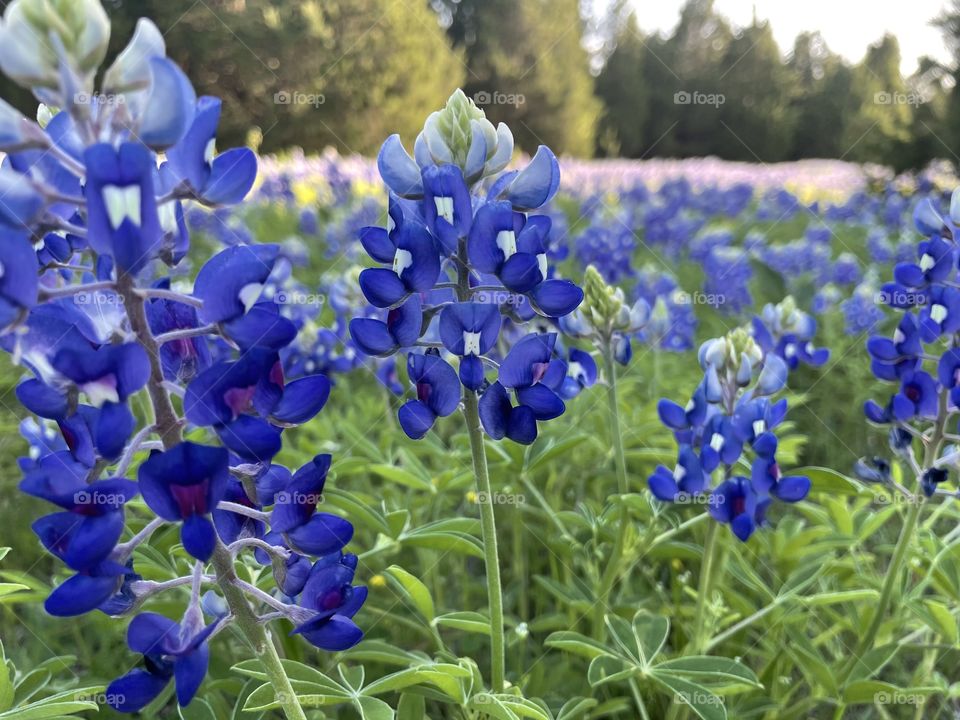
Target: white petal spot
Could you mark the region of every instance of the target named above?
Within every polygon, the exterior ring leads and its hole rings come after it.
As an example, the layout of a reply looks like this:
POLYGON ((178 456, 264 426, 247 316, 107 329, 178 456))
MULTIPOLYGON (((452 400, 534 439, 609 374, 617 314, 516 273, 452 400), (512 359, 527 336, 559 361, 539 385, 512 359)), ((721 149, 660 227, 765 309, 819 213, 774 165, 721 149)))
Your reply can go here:
POLYGON ((710 440, 710 446, 714 451, 719 452, 723 448, 725 440, 722 434, 718 433, 714 433, 710 440))
POLYGON ((467 332, 466 330, 463 334, 464 346, 464 355, 480 355, 480 343, 481 333, 477 332, 467 332))
POLYGON ((569 362, 567 370, 567 375, 573 378, 578 379, 586 376, 582 366, 579 362, 569 362))
POLYGON ((760 419, 753 422, 752 426, 755 437, 764 433, 766 430, 765 420, 760 419))
POLYGON ((695 409, 696 405, 696 404, 693 398, 691 398, 689 402, 687 404, 685 408, 685 411, 689 413, 690 412, 695 409))
POLYGON ((141 191, 139 185, 130 185, 122 187, 111 185, 105 185, 102 192, 105 205, 111 226, 115 230, 119 228, 125 218, 129 218, 134 225, 141 227, 141 191))
POLYGON ((895 331, 893 337, 893 343, 898 344, 903 343, 906 338, 905 334, 901 330, 899 327, 895 331))
POLYGON ((540 272, 543 279, 546 280, 547 278, 548 265, 547 262, 547 256, 545 253, 537 254, 537 259, 540 272))
POLYGON ((158 206, 158 210, 159 218, 162 230, 166 233, 175 233, 178 229, 177 222, 176 207, 175 202, 167 202, 158 206))
POLYGON ((116 403, 120 401, 116 385, 116 378, 112 373, 96 380, 82 385, 80 389, 87 395, 89 403, 95 407, 100 407, 106 402, 116 403))
POLYGON ((516 238, 513 230, 502 230, 498 232, 496 239, 496 243, 498 247, 504 254, 504 259, 507 259, 517 252, 516 238))
POLYGON ((930 255, 925 253, 921 258, 919 265, 920 269, 924 272, 928 271, 934 267, 936 263, 935 259, 930 255))
POLYGON ((674 481, 680 482, 687 474, 686 470, 683 466, 678 464, 675 468, 673 475, 674 481))
POLYGON ((393 263, 393 270, 398 276, 401 275, 404 270, 413 264, 412 254, 410 251, 403 249, 397 249, 395 255, 393 263))
POLYGON ((783 351, 786 358, 790 358, 796 355, 796 346, 792 343, 790 343, 785 346, 783 351))
POLYGON ((438 216, 444 218, 448 223, 453 224, 454 212, 453 197, 436 196, 434 200, 438 216))
POLYGON ((216 154, 216 138, 211 138, 208 142, 205 148, 204 155, 204 159, 207 164, 211 164, 216 154))
POLYGON ((264 287, 261 283, 250 283, 241 288, 238 294, 238 298, 244 306, 245 312, 248 312, 261 297, 264 287))
POLYGON ((949 314, 946 307, 940 304, 933 304, 930 309, 930 316, 933 321, 938 324, 942 324, 949 314))

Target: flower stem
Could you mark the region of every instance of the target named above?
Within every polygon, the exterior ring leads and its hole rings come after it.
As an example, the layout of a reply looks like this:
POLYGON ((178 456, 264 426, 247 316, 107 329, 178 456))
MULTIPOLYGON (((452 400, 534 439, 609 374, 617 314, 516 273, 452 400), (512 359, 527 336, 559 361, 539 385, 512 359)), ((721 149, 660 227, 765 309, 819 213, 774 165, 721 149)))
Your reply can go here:
POLYGON ((629 515, 623 498, 629 491, 619 414, 618 392, 615 365, 609 341, 604 347, 602 351, 607 381, 608 423, 612 438, 617 477, 617 492, 621 495, 617 523, 617 532, 611 555, 601 576, 594 618, 594 630, 597 638, 602 638, 604 630, 604 620, 611 591, 618 574, 629 528, 629 515))
POLYGON ((218 543, 212 559, 219 585, 238 626, 251 645, 265 671, 287 720, 306 720, 306 716, 283 666, 272 639, 252 609, 242 590, 236 583, 236 576, 231 555, 222 544, 218 543))
POLYGON ((476 479, 478 503, 480 507, 482 539, 486 571, 487 589, 491 623, 491 690, 495 693, 501 692, 504 686, 505 664, 503 606, 498 547, 492 493, 483 440, 483 433, 479 419, 478 400, 474 392, 466 390, 464 394, 464 410, 471 449, 474 474, 476 479))
POLYGON ((694 631, 687 648, 689 654, 698 654, 702 652, 705 641, 704 633, 706 632, 706 608, 713 585, 712 581, 720 545, 718 541, 719 529, 719 523, 712 522, 708 525, 701 566, 696 606, 694 631))

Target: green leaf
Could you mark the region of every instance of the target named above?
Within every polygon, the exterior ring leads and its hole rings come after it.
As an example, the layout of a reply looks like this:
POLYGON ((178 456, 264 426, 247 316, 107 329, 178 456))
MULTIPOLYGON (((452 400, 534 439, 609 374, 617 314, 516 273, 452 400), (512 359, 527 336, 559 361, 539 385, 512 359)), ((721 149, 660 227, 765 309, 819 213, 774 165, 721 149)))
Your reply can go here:
POLYGON ((569 700, 562 706, 557 716, 556 720, 578 720, 584 717, 587 713, 598 705, 598 701, 593 698, 587 698, 577 697, 569 700))
POLYGON ((831 469, 811 466, 791 470, 789 475, 808 476, 811 482, 811 492, 822 493, 832 496, 845 495, 851 496, 860 494, 862 486, 854 480, 831 469))
POLYGON ((434 624, 444 626, 451 627, 466 632, 489 635, 491 631, 490 623, 487 617, 480 613, 472 611, 461 611, 448 613, 438 616, 434 620, 434 624))
MULTIPOLYGON (((294 684, 295 689, 299 691, 301 687, 310 687, 312 692, 319 692, 336 696, 349 697, 350 693, 336 681, 314 668, 299 662, 282 658, 281 662, 288 677, 294 684)), ((268 681, 268 676, 257 659, 250 659, 237 664, 231 668, 234 672, 263 681, 268 681)))
POLYGON ((367 466, 368 470, 391 482, 413 489, 434 493, 437 489, 429 482, 424 480, 413 473, 398 466, 383 464, 375 464, 367 466))
POLYGON ((179 715, 182 720, 217 720, 215 713, 207 702, 199 698, 195 698, 187 707, 177 706, 179 715))
POLYGON ((597 687, 601 685, 626 680, 642 672, 642 667, 619 656, 601 655, 593 659, 588 668, 587 679, 591 687, 597 687))
POLYGON ((393 565, 384 570, 388 577, 392 578, 402 594, 411 601, 416 609, 427 622, 432 622, 435 616, 435 606, 431 595, 425 584, 421 580, 397 565, 393 565))
POLYGON ((468 702, 467 707, 495 718, 506 720, 518 720, 522 718, 529 718, 533 720, 552 720, 551 716, 547 710, 530 700, 513 695, 505 694, 478 693, 472 696, 468 702))
POLYGON ((650 665, 662 649, 668 637, 670 624, 668 618, 651 614, 644 611, 640 611, 635 614, 632 622, 634 635, 641 655, 640 659, 643 665, 650 665))
POLYGON ((362 694, 373 696, 402 689, 424 683, 438 684, 442 690, 446 684, 449 688, 449 684, 442 681, 446 678, 465 678, 470 676, 470 671, 458 665, 447 663, 433 663, 405 669, 380 678, 366 686, 362 694))
POLYGON ((424 720, 426 717, 425 700, 423 696, 412 693, 402 693, 397 708, 397 720, 424 720))
POLYGON ((860 680, 845 686, 842 698, 844 703, 851 704, 876 704, 887 705, 892 704, 905 705, 912 708, 919 704, 919 700, 942 691, 938 687, 924 687, 902 688, 884 682, 869 680, 860 680))
MULTIPOLYGON (((0 711, 8 710, 13 704, 14 698, 14 688, 11 676, 11 670, 6 660, 4 649, 0 640, 0 711)), ((4 555, 6 550, 9 550, 4 548, 4 555)))
POLYGON ((385 702, 376 698, 365 696, 361 696, 356 698, 354 702, 363 720, 393 720, 394 716, 394 710, 385 702))
POLYGON ((548 636, 545 642, 546 647, 556 648, 577 655, 591 659, 603 655, 612 655, 611 650, 602 643, 594 639, 572 631, 557 631, 548 636))
POLYGON ((702 683, 737 684, 744 684, 756 687, 763 687, 754 672, 749 668, 733 659, 713 656, 688 656, 665 661, 656 665, 656 670, 661 671, 665 670, 677 675, 682 675, 702 683))
POLYGON ((23 590, 29 590, 30 588, 25 585, 17 583, 0 583, 0 597, 19 592, 23 590))
POLYGON ((48 720, 87 711, 99 712, 99 706, 93 702, 82 701, 48 702, 43 701, 22 707, 16 708, 0 714, 0 720, 48 720))
POLYGON ((682 677, 655 669, 648 675, 672 696, 674 702, 689 706, 694 713, 703 720, 726 720, 727 714, 722 699, 705 687, 689 681, 682 677))
POLYGON ((643 659, 643 653, 640 649, 638 638, 629 622, 617 615, 607 614, 604 619, 609 635, 625 657, 632 662, 639 665, 646 665, 643 659))

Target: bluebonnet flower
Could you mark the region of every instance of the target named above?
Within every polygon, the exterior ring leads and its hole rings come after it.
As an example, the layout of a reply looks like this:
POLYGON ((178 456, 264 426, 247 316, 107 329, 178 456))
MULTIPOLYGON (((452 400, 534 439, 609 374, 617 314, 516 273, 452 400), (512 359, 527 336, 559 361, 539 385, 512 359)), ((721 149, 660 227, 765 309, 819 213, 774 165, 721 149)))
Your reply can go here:
POLYGON ((768 304, 763 308, 760 316, 753 319, 752 332, 754 339, 764 353, 774 353, 783 359, 791 370, 796 369, 801 363, 817 367, 821 366, 829 360, 830 351, 825 348, 816 348, 813 344, 817 326, 814 318, 798 308, 791 295, 776 305, 768 304))
MULTIPOLYGON (((363 269, 357 281, 369 304, 388 311, 385 318, 367 313, 348 322, 352 341, 363 354, 388 358, 376 371, 394 392, 399 391, 392 354, 407 351, 407 370, 417 396, 400 406, 399 421, 407 436, 422 438, 440 417, 451 415, 467 394, 480 393, 479 405, 484 427, 490 436, 529 443, 536 437, 536 422, 559 416, 565 407, 557 392, 574 393, 563 363, 547 377, 546 371, 554 357, 555 335, 538 355, 536 377, 517 368, 528 363, 526 340, 508 347, 516 333, 501 334, 505 316, 520 326, 539 315, 556 320, 572 313, 582 301, 583 291, 570 281, 556 277, 550 265, 551 217, 532 213, 551 199, 559 187, 559 164, 551 151, 541 145, 524 170, 503 172, 513 151, 513 137, 505 125, 494 128, 481 111, 458 89, 443 109, 429 116, 410 156, 396 134, 385 141, 376 163, 389 192, 387 227, 362 227, 359 241, 372 259, 389 267, 363 269), (498 381, 490 383, 486 367, 497 367, 495 358, 503 358, 498 381), (434 351, 442 348, 457 361, 456 369, 434 351), (507 388, 518 397, 519 406, 512 405, 507 388), (483 193, 478 182, 491 178, 483 193)), ((592 383, 590 368, 581 363, 574 373, 575 386, 592 383)))
POLYGON ((699 356, 704 376, 686 407, 663 398, 658 405, 658 412, 662 422, 674 432, 679 448, 677 465, 673 471, 661 464, 649 478, 648 483, 654 497, 666 502, 705 502, 715 520, 727 524, 740 540, 745 541, 766 521, 766 511, 773 500, 796 502, 807 496, 811 480, 802 476, 782 476, 775 457, 778 444, 775 431, 786 415, 787 403, 785 399, 774 402, 769 398, 785 386, 788 368, 781 356, 771 350, 765 352, 742 327, 724 337, 708 341, 701 346, 699 356), (750 478, 735 473, 748 448, 753 454, 750 478), (722 477, 714 487, 711 480, 714 473, 722 477))
POLYGON ((180 623, 148 611, 129 623, 128 646, 144 656, 143 666, 111 682, 107 698, 116 711, 139 712, 175 680, 178 703, 190 704, 207 672, 210 640, 216 629, 242 615, 252 619, 241 628, 251 645, 269 652, 274 648, 262 624, 276 617, 291 619, 316 646, 340 650, 358 642, 363 632, 349 619, 360 609, 366 590, 350 591, 356 556, 342 554, 354 531, 347 518, 316 511, 331 459, 322 454, 294 473, 269 461, 280 449, 282 430, 308 421, 324 406, 331 388, 327 376, 291 362, 297 372, 284 372, 284 362, 309 315, 297 314, 280 302, 277 289, 290 284, 290 263, 277 245, 254 245, 223 206, 241 202, 254 182, 258 160, 245 147, 216 154, 215 137, 221 106, 215 98, 197 98, 183 72, 166 57, 163 36, 150 21, 141 19, 129 44, 103 73, 98 71, 109 41, 109 19, 97 0, 59 3, 8 2, 0 27, 0 69, 41 101, 42 124, 25 119, 0 100, 0 152, 6 153, 0 173, 0 345, 25 372, 16 389, 18 401, 37 417, 20 425, 31 449, 20 461, 22 491, 58 506, 32 525, 39 542, 70 571, 44 601, 47 613, 61 618, 98 610, 111 616, 129 614, 167 588, 192 584, 191 601, 180 623), (192 576, 149 582, 136 571, 137 549, 166 523, 177 523, 184 550, 196 560, 192 576), (188 216, 198 218, 228 247, 201 266, 193 284, 170 275, 189 250, 188 216), (263 618, 264 592, 239 580, 231 565, 245 547, 271 568, 281 600, 272 595, 263 618), (133 533, 125 507, 139 493, 152 515, 133 533), (215 621, 204 624, 200 597, 203 584, 237 592, 207 593, 202 606, 214 610, 215 621), (142 423, 130 408, 139 393, 150 406, 142 423), (217 209, 195 216, 189 205, 198 202, 217 209), (183 397, 183 419, 170 395, 183 397), (197 441, 183 441, 186 423, 197 441), (203 574, 211 560, 217 576, 203 574), (81 97, 103 98, 88 106, 81 97))

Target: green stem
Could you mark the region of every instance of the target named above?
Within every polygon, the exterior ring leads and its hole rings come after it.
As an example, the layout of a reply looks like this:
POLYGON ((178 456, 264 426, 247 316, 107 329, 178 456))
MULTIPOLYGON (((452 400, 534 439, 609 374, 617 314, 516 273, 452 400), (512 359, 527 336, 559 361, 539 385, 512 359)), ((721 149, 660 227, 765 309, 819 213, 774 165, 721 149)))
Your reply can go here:
POLYGON ((264 627, 258 620, 242 590, 234 583, 236 576, 231 555, 219 542, 212 558, 218 582, 238 626, 252 647, 266 673, 287 720, 306 720, 306 716, 283 666, 273 641, 264 627))
POLYGON ((503 606, 497 539, 493 501, 478 409, 478 400, 475 392, 464 390, 464 411, 471 448, 473 467, 476 481, 478 502, 480 508, 482 539, 486 571, 487 590, 491 624, 491 691, 497 693, 504 689, 505 663, 503 606))
POLYGON ((700 574, 695 614, 694 632, 688 645, 688 654, 698 654, 702 652, 705 640, 706 620, 706 608, 713 585, 712 580, 720 544, 718 541, 720 524, 713 522, 708 525, 707 534, 704 546, 700 574))
MULTIPOLYGON (((924 503, 924 498, 919 488, 922 477, 917 477, 918 486, 900 534, 884 579, 879 600, 869 626, 865 634, 861 636, 849 660, 841 671, 838 685, 842 687, 849 678, 863 654, 873 649, 878 633, 900 580, 910 543, 915 533, 924 503)), ((923 460, 922 471, 932 467, 941 449, 947 417, 947 390, 940 392, 938 415, 932 436, 926 446, 923 460)))
POLYGON ((612 438, 617 477, 617 487, 620 498, 617 533, 612 551, 601 577, 594 617, 594 631, 597 638, 603 638, 604 616, 607 611, 610 594, 619 571, 629 529, 629 515, 623 498, 629 491, 626 466, 619 415, 619 405, 615 363, 609 341, 602 349, 607 384, 608 423, 612 438))

